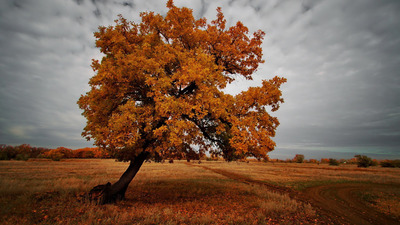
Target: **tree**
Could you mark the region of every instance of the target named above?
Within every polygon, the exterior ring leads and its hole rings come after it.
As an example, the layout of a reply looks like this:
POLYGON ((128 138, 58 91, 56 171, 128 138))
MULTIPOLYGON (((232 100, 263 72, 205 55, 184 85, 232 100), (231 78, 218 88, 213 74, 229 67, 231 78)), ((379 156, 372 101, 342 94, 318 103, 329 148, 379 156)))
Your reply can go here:
POLYGON ((264 35, 263 31, 256 31, 250 38, 247 28, 240 21, 230 28, 226 28, 226 22, 220 8, 217 9, 217 18, 209 23, 203 18, 195 20, 191 9, 176 7, 171 0, 166 4, 169 9, 165 17, 151 12, 141 13, 141 23, 129 22, 120 15, 115 26, 101 27, 95 33, 96 45, 104 55, 101 61, 93 60, 92 67, 96 74, 88 81, 92 89, 80 98, 78 103, 88 121, 82 135, 89 140, 94 139, 96 145, 107 151, 111 156, 121 160, 130 161, 129 167, 117 182, 113 184, 100 185, 92 190, 93 195, 99 196, 99 203, 107 203, 124 198, 127 187, 146 159, 156 154, 165 158, 178 153, 186 154, 194 151, 201 155, 208 151, 212 154, 231 158, 252 156, 256 158, 264 158, 275 148, 275 143, 271 140, 279 123, 278 119, 270 115, 268 111, 277 111, 282 100, 280 86, 287 79, 278 77, 263 81, 260 87, 252 87, 234 96, 224 93, 223 89, 240 75, 249 81, 261 62, 263 64, 261 46, 264 35))
POLYGON ((338 166, 340 164, 339 161, 333 158, 329 158, 329 165, 336 166, 338 166))
POLYGON ((299 163, 303 163, 304 159, 304 155, 300 154, 296 154, 293 160, 294 162, 299 163))
POLYGON ((44 156, 51 159, 55 161, 60 161, 61 159, 72 158, 74 153, 73 152, 72 150, 64 147, 59 147, 55 149, 53 149, 45 153, 44 152, 44 156))
POLYGON ((360 167, 365 167, 365 168, 370 166, 374 165, 374 164, 371 158, 368 157, 364 155, 357 155, 353 156, 357 159, 357 166, 360 167))

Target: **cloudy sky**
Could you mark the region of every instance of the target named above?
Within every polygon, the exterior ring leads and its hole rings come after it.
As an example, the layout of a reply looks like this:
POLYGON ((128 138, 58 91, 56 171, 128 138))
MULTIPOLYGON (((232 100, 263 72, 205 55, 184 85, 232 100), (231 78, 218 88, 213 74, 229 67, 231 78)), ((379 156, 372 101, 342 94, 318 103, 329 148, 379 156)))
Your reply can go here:
MULTIPOLYGON (((230 25, 240 20, 252 31, 260 29, 267 33, 263 46, 265 62, 254 76, 254 80, 250 82, 240 78, 226 89, 234 95, 250 86, 259 86, 262 79, 269 79, 276 75, 285 77, 289 80, 282 88, 285 101, 278 112, 272 114, 279 117, 281 124, 276 135, 277 149, 269 155, 273 158, 293 158, 295 154, 303 154, 308 158, 334 157, 339 158, 349 158, 357 154, 365 154, 375 158, 400 158, 400 0, 374 0, 272 0, 219 0, 175 0, 176 5, 192 8, 196 18, 205 17, 210 21, 215 18, 217 7, 221 7, 230 25)), ((93 145, 80 136, 86 121, 76 103, 80 95, 89 90, 88 82, 93 73, 90 67, 91 60, 103 57, 95 47, 93 33, 101 25, 112 25, 118 14, 122 14, 126 19, 139 22, 139 12, 152 11, 162 14, 166 13, 166 0, 34 0, 2 0, 0 7, 0 144, 18 145, 23 143, 50 148, 61 146, 76 148, 93 145)))

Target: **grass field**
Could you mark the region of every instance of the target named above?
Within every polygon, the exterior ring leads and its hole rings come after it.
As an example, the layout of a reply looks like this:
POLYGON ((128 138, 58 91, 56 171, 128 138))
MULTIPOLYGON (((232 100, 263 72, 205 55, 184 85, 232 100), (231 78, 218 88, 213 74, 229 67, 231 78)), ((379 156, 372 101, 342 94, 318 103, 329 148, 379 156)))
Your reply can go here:
MULTIPOLYGON (((340 211, 335 211, 334 207, 325 207, 323 198, 335 196, 340 199, 342 195, 350 201, 360 202, 359 206, 377 213, 371 220, 379 221, 381 217, 387 218, 390 223, 400 222, 400 168, 386 168, 374 167, 363 169, 350 165, 336 167, 320 164, 250 163, 204 162, 200 164, 177 161, 173 164, 145 163, 131 184, 127 192, 125 201, 110 205, 98 206, 85 200, 82 196, 94 186, 108 182, 115 182, 126 169, 129 164, 112 160, 90 159, 75 159, 56 162, 47 160, 12 161, 0 161, 0 224, 334 224, 340 211), (342 191, 332 192, 333 189, 342 191)), ((344 215, 340 223, 359 221, 362 215, 349 216, 344 215)))

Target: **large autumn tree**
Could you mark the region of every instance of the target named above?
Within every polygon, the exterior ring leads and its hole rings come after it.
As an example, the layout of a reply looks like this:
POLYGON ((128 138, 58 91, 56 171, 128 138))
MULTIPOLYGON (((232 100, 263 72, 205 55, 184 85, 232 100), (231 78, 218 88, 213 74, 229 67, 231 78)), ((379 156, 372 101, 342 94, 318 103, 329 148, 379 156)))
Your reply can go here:
POLYGON ((171 0, 166 4, 169 10, 165 16, 149 12, 141 13, 141 23, 130 22, 120 16, 115 26, 99 27, 99 31, 95 33, 96 45, 104 55, 101 61, 93 60, 92 67, 96 74, 90 79, 91 90, 79 99, 78 104, 87 120, 83 135, 88 139, 93 139, 96 145, 106 150, 111 156, 130 162, 128 169, 116 183, 98 186, 91 191, 100 194, 100 203, 107 203, 124 198, 127 187, 140 168, 144 160, 153 155, 164 157, 179 154, 208 153, 221 155, 228 159, 248 157, 263 158, 276 146, 272 139, 279 123, 277 118, 270 115, 267 110, 276 111, 283 101, 279 87, 287 79, 276 77, 262 82, 259 87, 252 87, 234 96, 224 93, 224 88, 240 76, 250 81, 260 63, 263 63, 261 46, 264 34, 261 30, 249 37, 248 30, 240 21, 228 29, 221 9, 217 8, 217 18, 209 23, 203 18, 196 20, 193 16, 191 9, 176 7, 171 0))

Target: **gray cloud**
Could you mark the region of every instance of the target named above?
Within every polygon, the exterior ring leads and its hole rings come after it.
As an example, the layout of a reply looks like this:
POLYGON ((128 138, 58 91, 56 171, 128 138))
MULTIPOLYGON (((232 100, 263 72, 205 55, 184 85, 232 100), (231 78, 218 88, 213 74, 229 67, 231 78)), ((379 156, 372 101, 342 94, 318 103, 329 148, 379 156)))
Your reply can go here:
MULTIPOLYGON (((344 156, 350 157, 355 153, 363 153, 379 157, 400 157, 400 104, 397 99, 400 94, 400 14, 400 3, 396 1, 353 0, 321 1, 312 0, 294 1, 233 0, 227 1, 196 0, 192 1, 176 0, 175 5, 193 8, 196 18, 205 17, 210 21, 215 18, 217 7, 221 7, 230 26, 241 20, 252 32, 262 28, 267 34, 263 45, 265 62, 254 76, 253 82, 240 78, 227 88, 227 92, 235 94, 251 86, 258 86, 262 80, 278 75, 288 78, 288 83, 283 86, 285 102, 279 111, 274 114, 282 121, 276 136, 277 148, 270 156, 291 158, 297 153, 304 153, 308 158, 344 156)), ((91 58, 101 59, 101 54, 94 47, 93 32, 101 25, 110 26, 120 13, 129 20, 139 21, 139 11, 153 11, 163 14, 167 11, 164 0, 132 1, 125 0, 105 1, 90 0, 60 1, 39 0, 35 1, 0 1, 0 46, 2 50, 0 57, 0 143, 11 144, 27 143, 38 146, 53 147, 59 146, 80 147, 91 145, 79 136, 86 122, 76 104, 77 98, 88 90, 87 82, 93 74, 90 67, 91 58)))
POLYGON ((374 148, 378 151, 383 148, 390 154, 399 155, 399 129, 393 124, 400 124, 400 118, 397 113, 399 109, 399 104, 395 96, 399 96, 399 62, 398 53, 400 48, 393 43, 398 43, 400 36, 398 32, 399 19, 397 15, 399 4, 392 2, 381 3, 375 2, 354 2, 345 5, 341 2, 324 1, 304 15, 285 32, 280 33, 281 37, 273 44, 281 46, 282 54, 288 64, 283 66, 282 73, 290 79, 285 89, 287 102, 279 113, 282 124, 278 133, 277 142, 283 146, 287 143, 298 143, 303 140, 303 146, 310 147, 315 143, 337 149, 345 147, 359 151, 366 149, 374 148))

